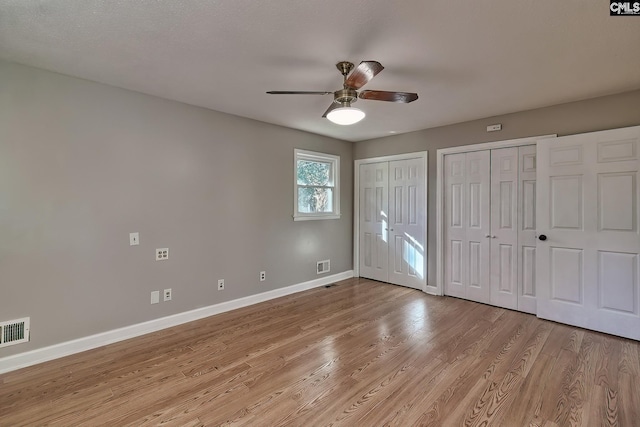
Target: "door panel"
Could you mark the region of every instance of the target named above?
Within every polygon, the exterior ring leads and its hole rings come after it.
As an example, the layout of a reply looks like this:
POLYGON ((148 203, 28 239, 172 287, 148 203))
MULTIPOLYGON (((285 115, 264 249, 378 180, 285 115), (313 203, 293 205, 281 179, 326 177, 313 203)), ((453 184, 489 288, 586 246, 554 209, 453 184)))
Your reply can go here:
POLYGON ((632 232, 636 231, 637 204, 635 186, 637 181, 636 172, 620 172, 618 173, 612 173, 598 174, 598 222, 600 231, 628 231, 632 232))
POLYGON ((551 298, 555 300, 573 303, 579 305, 583 305, 583 250, 557 247, 550 247, 550 270, 551 298))
POLYGON ((550 216, 551 228, 556 230, 561 229, 567 229, 582 230, 583 212, 583 176, 580 175, 576 176, 554 176, 549 178, 550 182, 550 216))
POLYGON ((360 276, 376 280, 387 281, 388 273, 388 163, 383 163, 360 164, 359 177, 359 193, 360 201, 359 214, 360 234, 359 238, 360 252, 360 276))
POLYGON ((638 232, 638 182, 640 138, 640 127, 627 128, 565 137, 538 142, 538 190, 537 207, 538 233, 547 235, 547 240, 537 242, 538 316, 544 318, 635 339, 640 339, 640 303, 639 266, 640 236, 638 232))
POLYGON ((637 291, 636 282, 638 275, 638 255, 633 253, 622 253, 606 251, 598 251, 598 264, 599 268, 598 287, 598 291, 601 308, 634 315, 638 315, 638 306, 636 302, 635 294, 637 291))

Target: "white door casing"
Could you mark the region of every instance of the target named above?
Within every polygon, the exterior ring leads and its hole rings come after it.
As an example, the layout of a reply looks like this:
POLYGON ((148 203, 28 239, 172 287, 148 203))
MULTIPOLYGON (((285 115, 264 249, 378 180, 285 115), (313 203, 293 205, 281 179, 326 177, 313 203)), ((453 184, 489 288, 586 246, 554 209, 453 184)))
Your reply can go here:
POLYGON ((537 312, 539 317, 638 340, 640 339, 640 301, 639 270, 640 235, 638 229, 640 191, 638 183, 640 140, 640 126, 636 127, 576 135, 538 142, 537 157, 537 184, 538 188, 537 207, 538 235, 544 234, 548 239, 538 241, 536 262, 537 286, 537 312))

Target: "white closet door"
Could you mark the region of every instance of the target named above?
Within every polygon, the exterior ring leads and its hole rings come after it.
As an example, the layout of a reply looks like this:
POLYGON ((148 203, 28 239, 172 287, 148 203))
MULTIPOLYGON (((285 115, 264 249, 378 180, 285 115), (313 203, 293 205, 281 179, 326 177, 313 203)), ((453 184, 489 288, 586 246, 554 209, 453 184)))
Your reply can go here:
POLYGON ((388 213, 388 162, 360 164, 359 177, 359 248, 359 268, 361 277, 388 282, 388 240, 388 230, 389 226, 388 213))
POLYGON ((518 147, 491 150, 491 274, 491 293, 490 300, 491 304, 510 309, 518 309, 518 207, 518 147))
POLYGON ((518 310, 536 315, 536 276, 535 272, 536 262, 536 145, 519 147, 519 176, 518 209, 518 279, 519 286, 518 299, 518 310))
POLYGON ((426 261, 425 252, 426 246, 425 213, 423 208, 425 204, 424 173, 424 161, 420 158, 389 162, 389 169, 389 282, 391 283, 423 290, 426 274, 426 261))
POLYGON ((467 274, 466 263, 467 250, 465 242, 466 234, 466 218, 465 195, 466 191, 465 176, 465 163, 466 153, 452 154, 444 156, 444 171, 445 175, 444 182, 444 252, 444 294, 466 299, 467 274))
POLYGON ((640 126, 539 141, 537 154, 538 164, 538 204, 537 209, 538 233, 546 236, 547 240, 539 240, 537 261, 538 295, 537 313, 539 317, 640 340, 640 304, 639 267, 640 235, 638 230, 639 198, 638 174, 639 170, 640 126))
POLYGON ((468 286, 466 290, 467 298, 479 302, 490 303, 490 297, 490 157, 490 151, 479 151, 477 152, 466 153, 466 198, 465 203, 467 208, 466 225, 466 244, 468 252, 467 262, 468 286))
POLYGON ((449 155, 445 157, 445 294, 487 303, 490 303, 490 270, 489 266, 490 256, 490 155, 488 150, 468 153, 449 155))

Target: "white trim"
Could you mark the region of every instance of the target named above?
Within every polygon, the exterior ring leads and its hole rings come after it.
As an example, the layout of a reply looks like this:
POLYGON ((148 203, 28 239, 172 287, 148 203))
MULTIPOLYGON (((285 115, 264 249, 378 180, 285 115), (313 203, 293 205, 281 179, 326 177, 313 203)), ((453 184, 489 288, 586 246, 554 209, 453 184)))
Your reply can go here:
POLYGON ((327 214, 323 215, 319 214, 318 215, 308 214, 310 215, 300 216, 295 216, 294 214, 294 221, 306 221, 313 220, 334 219, 338 219, 342 218, 340 214, 327 214))
POLYGON ((395 161, 401 160, 405 160, 428 157, 428 151, 422 151, 420 152, 416 152, 401 154, 385 156, 369 158, 359 159, 354 161, 357 166, 361 164, 375 163, 395 161))
POLYGON ((437 155, 453 154, 466 152, 481 151, 489 149, 494 149, 512 147, 516 147, 524 145, 535 145, 537 140, 557 137, 557 134, 550 134, 545 135, 505 140, 482 143, 439 149, 437 151, 437 155))
POLYGON ((353 217, 354 225, 353 246, 354 250, 353 261, 353 267, 354 277, 359 277, 359 169, 360 165, 365 164, 422 158, 424 162, 424 188, 426 193, 424 200, 425 224, 425 250, 424 265, 425 276, 422 290, 427 293, 431 294, 432 292, 427 280, 428 276, 428 251, 427 253, 428 242, 428 151, 417 152, 379 157, 360 159, 354 161, 354 200, 353 217))
POLYGON ((207 317, 303 291, 322 286, 353 277, 353 271, 349 270, 344 272, 273 290, 181 313, 113 330, 14 355, 0 358, 0 374, 23 368, 113 343, 121 341, 207 317))
POLYGON ((294 149, 294 212, 293 217, 294 221, 320 220, 329 219, 339 219, 341 215, 340 212, 340 156, 317 152, 299 149, 294 149), (297 172, 297 164, 298 160, 306 160, 314 162, 331 163, 331 174, 330 178, 333 183, 333 197, 332 204, 333 208, 332 212, 321 213, 306 213, 298 211, 298 195, 297 172))
POLYGON ((436 267, 437 283, 435 289, 434 295, 444 295, 444 289, 443 285, 444 275, 444 224, 443 219, 444 199, 444 155, 469 152, 527 145, 535 145, 538 140, 550 138, 555 138, 557 134, 551 134, 538 136, 491 142, 446 148, 437 150, 436 192, 436 267))

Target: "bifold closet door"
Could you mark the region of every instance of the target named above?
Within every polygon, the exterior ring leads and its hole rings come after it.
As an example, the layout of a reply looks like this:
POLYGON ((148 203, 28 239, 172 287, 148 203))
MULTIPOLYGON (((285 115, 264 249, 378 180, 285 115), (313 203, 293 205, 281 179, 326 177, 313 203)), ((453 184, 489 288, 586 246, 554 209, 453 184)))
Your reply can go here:
POLYGON ((389 226, 388 211, 388 195, 389 191, 388 180, 388 161, 387 162, 360 164, 359 177, 359 267, 360 276, 384 282, 388 281, 388 230, 389 226))
POLYGON ((640 341, 640 181, 640 126, 570 136, 538 141, 538 246, 537 268, 538 290, 537 313, 539 317, 625 337, 640 341))
POLYGON ((426 280, 426 247, 425 176, 424 160, 419 158, 385 162, 360 164, 359 176, 359 276, 423 290, 426 280))
POLYGON ((491 261, 491 287, 490 304, 511 309, 518 309, 518 178, 518 161, 519 155, 517 147, 491 150, 491 228, 490 235, 491 249, 490 253, 491 261))
POLYGON ((535 274, 536 262, 536 145, 491 150, 491 294, 490 303, 497 306, 536 314, 535 274))
POLYGON ((480 302, 490 303, 490 155, 489 151, 479 151, 466 153, 446 155, 444 159, 445 169, 444 215, 445 219, 445 263, 444 286, 445 294, 480 302))
POLYGON ((518 198, 518 286, 518 310, 536 315, 537 302, 536 291, 536 247, 537 243, 536 228, 537 224, 536 217, 536 174, 537 166, 535 145, 519 147, 519 175, 518 198))
POLYGON ((422 289, 426 276, 425 266, 426 258, 426 246, 425 235, 426 214, 424 210, 426 193, 424 189, 424 163, 423 158, 389 161, 389 271, 388 282, 418 289, 422 289))
POLYGON ((447 155, 444 160, 445 174, 444 211, 445 223, 445 294, 516 310, 535 313, 535 250, 536 146, 521 146, 447 155))

